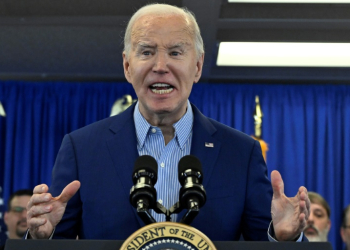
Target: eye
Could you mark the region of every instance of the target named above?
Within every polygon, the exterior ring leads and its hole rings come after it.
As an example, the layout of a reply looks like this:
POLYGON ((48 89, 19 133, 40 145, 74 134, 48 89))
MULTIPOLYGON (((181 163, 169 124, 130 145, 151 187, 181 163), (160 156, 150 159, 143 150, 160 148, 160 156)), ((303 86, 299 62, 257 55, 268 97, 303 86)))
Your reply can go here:
POLYGON ((319 218, 322 218, 324 215, 325 214, 319 213, 315 213, 315 216, 319 218))
POLYGON ((150 51, 143 51, 142 54, 143 55, 147 56, 152 54, 151 53, 150 51))
POLYGON ((174 51, 170 53, 172 56, 179 56, 180 54, 180 52, 176 51, 174 51))

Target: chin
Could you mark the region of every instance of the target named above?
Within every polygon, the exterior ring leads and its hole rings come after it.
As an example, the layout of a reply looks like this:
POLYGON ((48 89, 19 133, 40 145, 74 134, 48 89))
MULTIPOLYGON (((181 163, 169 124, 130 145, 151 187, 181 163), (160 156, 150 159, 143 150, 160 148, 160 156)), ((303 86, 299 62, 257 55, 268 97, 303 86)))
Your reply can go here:
POLYGON ((327 238, 322 237, 318 235, 308 236, 306 234, 307 239, 308 237, 309 242, 327 242, 327 238))
POLYGON ((321 241, 319 237, 320 236, 307 236, 306 234, 306 236, 310 243, 311 242, 320 242, 321 241))

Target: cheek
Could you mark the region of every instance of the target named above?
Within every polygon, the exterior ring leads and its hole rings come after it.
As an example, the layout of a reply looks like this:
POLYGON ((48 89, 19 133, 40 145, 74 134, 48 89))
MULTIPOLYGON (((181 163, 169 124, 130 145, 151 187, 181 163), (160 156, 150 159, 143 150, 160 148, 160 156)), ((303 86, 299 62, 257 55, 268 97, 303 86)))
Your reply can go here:
POLYGON ((316 224, 319 229, 322 230, 329 228, 328 227, 328 221, 326 220, 319 220, 317 224, 316 224))
POLYGON ((145 64, 141 64, 139 65, 135 65, 132 67, 130 67, 130 73, 131 77, 135 83, 139 84, 144 81, 146 77, 148 72, 150 71, 148 66, 145 64))

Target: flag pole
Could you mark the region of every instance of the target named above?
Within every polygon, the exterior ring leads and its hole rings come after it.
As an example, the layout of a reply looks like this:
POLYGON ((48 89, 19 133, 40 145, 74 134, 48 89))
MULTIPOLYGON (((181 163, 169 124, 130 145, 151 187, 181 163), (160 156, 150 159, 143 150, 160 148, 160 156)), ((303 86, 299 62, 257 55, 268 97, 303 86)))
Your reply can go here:
POLYGON ((264 158, 264 159, 266 163, 266 156, 268 149, 268 145, 262 138, 262 123, 263 113, 260 104, 259 96, 255 96, 255 108, 253 116, 254 120, 254 132, 255 130, 254 136, 251 136, 255 139, 258 140, 261 146, 262 154, 264 158))

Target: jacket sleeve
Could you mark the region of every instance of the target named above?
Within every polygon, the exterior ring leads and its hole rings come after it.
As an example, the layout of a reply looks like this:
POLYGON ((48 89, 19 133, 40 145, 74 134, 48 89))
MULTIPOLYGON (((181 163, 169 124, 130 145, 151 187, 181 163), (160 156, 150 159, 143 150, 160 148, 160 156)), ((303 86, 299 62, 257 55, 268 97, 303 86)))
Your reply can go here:
POLYGON ((271 215, 272 187, 267 175, 267 167, 263 158, 260 145, 256 140, 252 149, 248 169, 246 184, 246 188, 244 213, 241 224, 242 234, 245 240, 260 241, 267 241, 268 237, 267 235, 269 224, 271 221, 271 215))
MULTIPOLYGON (((75 180, 79 180, 78 176, 77 165, 74 147, 70 135, 66 135, 63 139, 61 146, 56 159, 52 173, 52 183, 50 187, 49 192, 54 196, 58 196, 62 191, 66 185, 75 180)), ((81 213, 82 209, 79 189, 78 192, 69 200, 64 214, 62 219, 56 227, 53 239, 76 239, 78 234, 79 226, 81 219, 81 213)))

